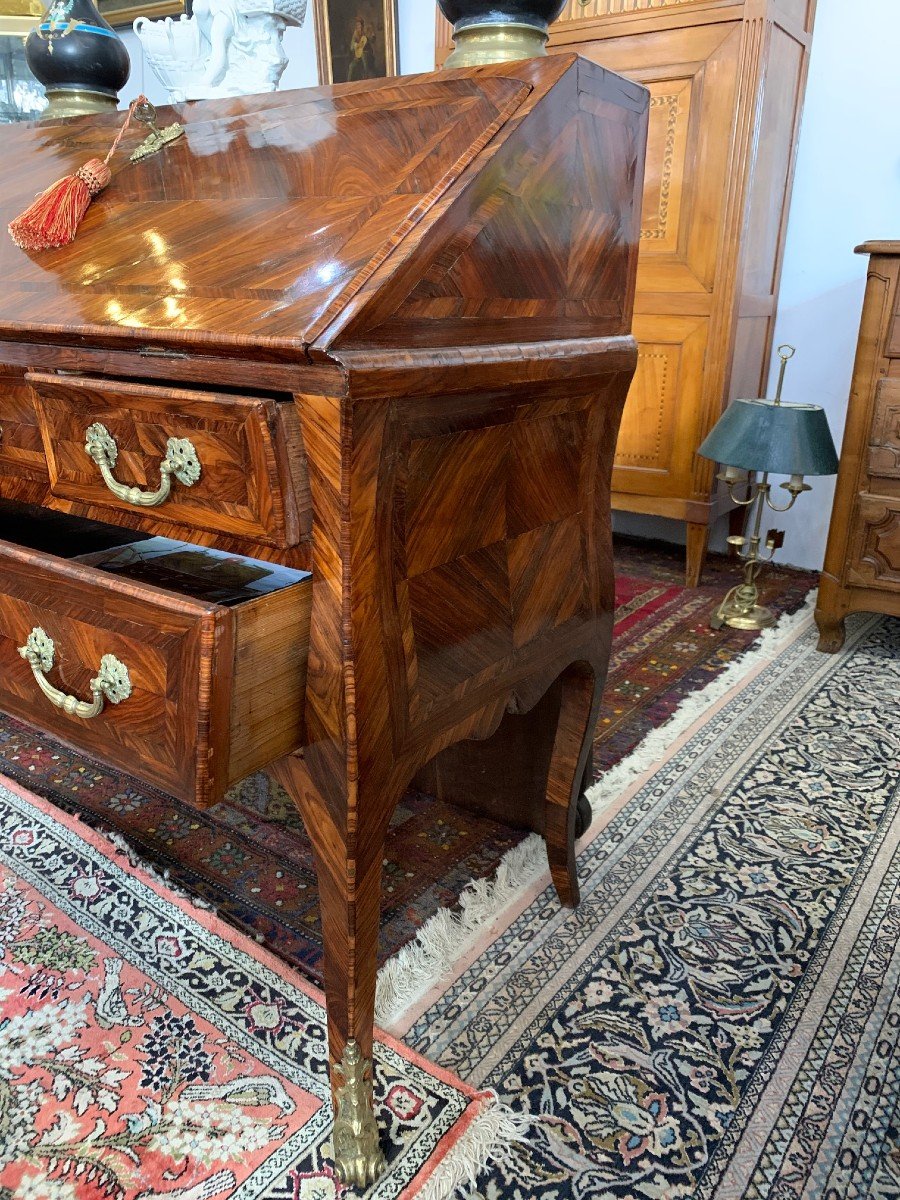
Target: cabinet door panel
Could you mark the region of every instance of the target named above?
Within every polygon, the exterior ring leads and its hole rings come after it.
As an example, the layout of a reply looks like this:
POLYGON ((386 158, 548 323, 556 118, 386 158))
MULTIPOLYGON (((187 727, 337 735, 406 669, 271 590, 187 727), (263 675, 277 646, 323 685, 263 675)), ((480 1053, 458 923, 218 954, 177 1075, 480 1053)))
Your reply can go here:
POLYGON ((714 289, 719 234, 723 217, 739 61, 741 24, 737 21, 725 20, 715 24, 586 42, 577 48, 585 56, 648 87, 651 93, 649 137, 644 190, 638 293, 694 293, 707 299, 714 289))
POLYGON ((871 476, 884 479, 900 479, 900 379, 884 379, 879 385, 876 393, 874 417, 871 431, 868 458, 868 471, 871 476))
MULTIPOLYGON (((562 23, 593 18, 672 8, 690 9, 700 4, 708 7, 708 0, 569 0, 558 20, 562 23)), ((733 3, 740 3, 740 0, 724 0, 724 4, 733 3)))
POLYGON ((675 486, 689 486, 693 460, 708 323, 699 318, 635 316, 634 331, 639 343, 638 367, 625 406, 617 447, 613 483, 614 490, 651 495, 671 493, 675 486))

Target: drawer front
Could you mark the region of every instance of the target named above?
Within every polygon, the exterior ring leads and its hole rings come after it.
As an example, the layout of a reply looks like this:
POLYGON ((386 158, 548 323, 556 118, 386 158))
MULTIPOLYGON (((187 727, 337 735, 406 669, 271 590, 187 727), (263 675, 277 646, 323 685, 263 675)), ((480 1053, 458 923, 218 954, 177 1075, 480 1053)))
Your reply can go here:
POLYGON ((859 496, 852 524, 853 531, 847 578, 849 583, 867 587, 882 588, 893 591, 900 590, 900 499, 886 498, 864 494, 859 496))
POLYGON ((887 379, 881 380, 876 391, 874 416, 871 430, 868 463, 869 473, 874 476, 891 479, 900 479, 900 379, 887 379))
POLYGON ((22 374, 8 374, 0 370, 0 473, 17 477, 45 482, 47 478, 47 469, 42 439, 32 393, 22 374))
POLYGON ((216 761, 210 727, 217 711, 228 705, 231 624, 228 610, 122 580, 73 562, 0 542, 0 707, 78 748, 184 799, 204 803, 227 764, 216 761), (50 688, 88 704, 94 697, 92 684, 112 657, 127 670, 129 694, 114 704, 104 696, 103 710, 96 716, 68 715, 45 696, 31 666, 20 653, 34 630, 41 630, 53 644, 52 661, 42 675, 50 688))
POLYGON ((149 529, 154 521, 222 533, 283 548, 298 544, 300 527, 288 451, 294 406, 279 402, 101 380, 30 373, 49 471, 51 494, 65 500, 144 515, 149 529), (85 448, 90 439, 93 453, 85 448))

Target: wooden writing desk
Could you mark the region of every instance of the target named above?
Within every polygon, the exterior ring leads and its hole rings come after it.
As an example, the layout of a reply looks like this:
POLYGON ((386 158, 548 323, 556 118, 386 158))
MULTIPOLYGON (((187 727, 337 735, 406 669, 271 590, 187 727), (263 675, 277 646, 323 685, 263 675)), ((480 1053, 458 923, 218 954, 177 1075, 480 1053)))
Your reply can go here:
MULTIPOLYGON (((321 895, 338 1166, 346 1182, 364 1184, 381 1170, 370 1074, 383 840, 394 807, 416 772, 465 781, 466 739, 491 739, 496 754, 514 754, 522 795, 505 790, 504 817, 542 830, 562 902, 575 903, 574 812, 607 666, 613 597, 608 485, 618 422, 637 356, 630 333, 647 103, 644 89, 570 55, 516 64, 183 106, 186 136, 153 158, 120 167, 110 187, 91 207, 73 246, 31 257, 0 238, 0 707, 171 793, 205 806, 247 773, 269 766, 296 800, 314 845, 321 895), (101 571, 77 557, 146 535, 163 535, 312 572, 273 594, 232 606, 101 571), (67 517, 65 538, 50 536, 46 509, 67 517)), ((118 119, 108 117, 4 128, 0 220, 4 226, 43 187, 107 148, 118 119)), ((463 800, 491 812, 500 781, 471 770, 463 800)))

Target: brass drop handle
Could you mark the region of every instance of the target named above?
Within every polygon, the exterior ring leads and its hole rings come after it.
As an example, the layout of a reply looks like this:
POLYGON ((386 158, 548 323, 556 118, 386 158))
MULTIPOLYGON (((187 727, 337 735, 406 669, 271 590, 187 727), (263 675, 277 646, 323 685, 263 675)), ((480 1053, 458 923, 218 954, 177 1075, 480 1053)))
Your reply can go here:
POLYGON ((70 715, 85 719, 97 718, 102 712, 106 701, 117 704, 129 698, 132 693, 132 686, 127 666, 110 654, 102 655, 99 673, 90 683, 93 699, 89 702, 80 700, 53 687, 46 678, 46 673, 52 669, 55 656, 55 643, 41 627, 34 627, 30 633, 25 645, 18 649, 20 656, 28 662, 40 689, 53 705, 70 715))
POLYGON ((118 447, 113 437, 102 423, 97 422, 90 425, 86 431, 85 451, 100 469, 102 477, 107 487, 117 499, 139 507, 155 507, 164 503, 170 494, 172 475, 186 487, 191 487, 200 478, 201 468, 195 448, 188 439, 168 438, 166 455, 160 464, 161 480, 159 488, 154 492, 146 492, 135 486, 129 486, 116 480, 112 473, 118 459, 118 447))

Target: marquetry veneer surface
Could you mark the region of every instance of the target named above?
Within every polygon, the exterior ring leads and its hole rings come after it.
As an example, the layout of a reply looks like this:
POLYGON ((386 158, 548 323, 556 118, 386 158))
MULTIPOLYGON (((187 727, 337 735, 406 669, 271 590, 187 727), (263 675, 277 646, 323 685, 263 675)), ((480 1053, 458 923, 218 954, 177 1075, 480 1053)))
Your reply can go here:
POLYGON ((113 495, 84 447, 87 429, 97 421, 103 425, 115 441, 119 455, 113 472, 117 481, 152 493, 160 484, 160 464, 166 455, 168 438, 189 440, 200 462, 200 477, 189 486, 173 478, 171 495, 146 519, 162 518, 175 524, 231 534, 288 548, 300 540, 300 520, 288 456, 288 438, 295 436, 299 418, 292 403, 117 382, 31 373, 27 378, 32 387, 49 470, 51 492, 56 498, 135 513, 135 506, 113 495))

